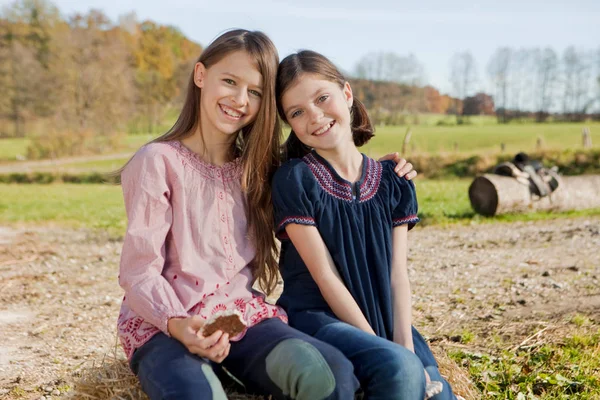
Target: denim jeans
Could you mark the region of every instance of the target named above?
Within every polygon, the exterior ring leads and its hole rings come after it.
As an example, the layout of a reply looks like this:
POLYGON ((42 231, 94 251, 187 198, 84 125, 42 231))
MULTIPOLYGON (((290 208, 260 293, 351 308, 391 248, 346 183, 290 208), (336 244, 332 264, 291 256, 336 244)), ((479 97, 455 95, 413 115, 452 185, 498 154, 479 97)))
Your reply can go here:
POLYGON ((422 336, 413 327, 413 336, 415 353, 400 345, 388 340, 365 332, 351 325, 341 322, 335 322, 324 326, 316 332, 315 337, 336 347, 351 361, 354 366, 355 373, 364 391, 366 400, 423 400, 425 391, 425 380, 424 369, 426 369, 432 381, 441 381, 444 387, 442 392, 431 399, 438 400, 454 400, 455 397, 448 383, 441 377, 434 357, 422 336))
MULTIPOLYGON (((248 393, 267 395, 272 395, 274 399, 300 399, 305 400, 334 399, 345 400, 352 399, 359 386, 349 360, 336 348, 290 327, 275 317, 264 321, 248 329, 241 341, 231 342, 230 354, 222 364, 227 370, 243 383, 248 393)), ((219 379, 212 368, 217 366, 205 359, 192 354, 178 340, 159 333, 140 348, 136 350, 130 362, 130 366, 139 379, 144 391, 151 399, 204 400, 227 399, 219 379)))

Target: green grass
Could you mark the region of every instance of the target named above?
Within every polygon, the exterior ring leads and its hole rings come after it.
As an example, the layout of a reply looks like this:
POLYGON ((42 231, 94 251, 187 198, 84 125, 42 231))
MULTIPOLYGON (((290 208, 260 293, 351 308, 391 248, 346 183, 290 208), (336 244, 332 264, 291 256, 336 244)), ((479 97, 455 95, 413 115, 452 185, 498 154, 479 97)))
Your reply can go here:
MULTIPOLYGON (((26 156, 28 147, 31 141, 29 138, 0 138, 0 162, 16 161, 18 156, 26 156)), ((135 135, 127 135, 123 145, 121 152, 133 154, 138 148, 159 135, 141 134, 137 134, 135 135)))
MULTIPOLYGON (((449 353, 450 357, 465 368, 481 393, 483 398, 521 400, 542 398, 547 399, 573 399, 590 400, 600 398, 600 328, 592 323, 582 326, 576 324, 565 322, 562 327, 548 335, 543 342, 529 347, 515 349, 514 342, 499 342, 497 348, 487 352, 473 352, 461 349, 449 353)), ((474 342, 475 348, 484 343, 474 342)))
POLYGON ((36 171, 42 172, 63 171, 68 171, 74 173, 105 172, 114 171, 122 167, 129 160, 128 156, 127 158, 120 158, 109 160, 97 160, 78 162, 74 162, 63 164, 56 166, 45 166, 36 168, 36 171))
POLYGON ((0 184, 0 224, 47 224, 78 228, 107 229, 111 235, 122 235, 126 226, 126 220, 120 186, 106 185, 51 184, 47 185, 33 184, 29 185, 7 184, 0 184))
MULTIPOLYGON (((593 138, 597 138, 600 127, 600 123, 565 123, 543 124, 526 123, 528 124, 485 125, 431 126, 418 125, 410 128, 412 132, 407 156, 414 152, 427 153, 449 153, 454 152, 454 142, 458 147, 458 152, 466 154, 494 154, 500 152, 500 144, 505 143, 505 153, 512 154, 520 151, 531 152, 535 151, 538 137, 542 138, 544 149, 578 149, 582 147, 581 131, 583 127, 589 127, 593 138)), ((366 152, 372 155, 382 155, 392 151, 400 151, 408 127, 394 126, 376 127, 376 135, 364 148, 366 152)), ((600 147, 600 140, 594 140, 594 147, 600 147)))
MULTIPOLYGON (((126 226, 126 222, 120 186, 104 184, 57 184, 0 184, 0 224, 50 224, 108 230, 112 235, 122 235, 126 226)), ((485 223, 541 220, 580 216, 600 215, 600 209, 555 213, 544 212, 508 215, 488 218, 475 215, 470 206, 467 193, 470 180, 427 180, 421 179, 416 181, 419 204, 419 215, 422 220, 421 225, 446 225, 456 223, 485 223)))
MULTIPOLYGON (((453 120, 452 116, 429 115, 425 114, 418 117, 420 124, 411 127, 412 136, 406 156, 416 153, 452 153, 456 142, 458 152, 464 154, 495 154, 500 152, 500 143, 505 143, 505 153, 512 154, 521 151, 530 152, 535 151, 538 137, 543 138, 543 149, 581 149, 581 132, 583 127, 589 127, 592 135, 594 146, 599 149, 598 131, 600 133, 600 123, 595 122, 577 123, 548 123, 544 124, 526 123, 515 123, 504 125, 497 124, 493 117, 472 117, 470 125, 435 126, 439 120, 453 120)), ((363 149, 368 155, 377 156, 394 151, 401 151, 405 133, 408 127, 404 126, 381 126, 376 128, 376 136, 363 149)), ((18 154, 25 155, 29 139, 0 139, 0 161, 15 161, 18 154)), ((122 151, 133 153, 142 145, 158 135, 144 134, 126 135, 122 151)), ((101 164, 99 168, 105 168, 107 164, 101 164)), ((71 168, 84 168, 78 165, 71 168)), ((110 170, 112 167, 98 170, 110 170)))
POLYGON ((10 138, 2 138, 0 141, 0 161, 16 161, 18 155, 25 156, 27 152, 27 147, 29 146, 30 140, 25 138, 20 138, 16 139, 10 138))

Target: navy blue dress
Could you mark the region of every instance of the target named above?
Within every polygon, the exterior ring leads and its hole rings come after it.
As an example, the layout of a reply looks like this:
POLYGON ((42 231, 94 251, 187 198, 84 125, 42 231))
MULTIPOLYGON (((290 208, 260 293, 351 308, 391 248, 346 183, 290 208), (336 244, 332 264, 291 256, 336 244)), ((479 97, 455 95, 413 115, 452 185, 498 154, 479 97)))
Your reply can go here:
POLYGON ((277 236, 281 241, 280 269, 284 282, 284 290, 278 302, 287 312, 291 325, 313 336, 324 325, 339 321, 328 305, 296 249, 285 233, 285 226, 291 223, 316 226, 321 235, 346 286, 376 334, 389 340, 393 340, 393 311, 391 286, 392 246, 392 232, 394 227, 405 224, 411 229, 418 221, 414 183, 396 175, 393 161, 378 162, 363 155, 363 166, 360 180, 353 184, 341 178, 326 160, 313 151, 302 159, 293 159, 281 166, 273 178, 273 200, 277 236))

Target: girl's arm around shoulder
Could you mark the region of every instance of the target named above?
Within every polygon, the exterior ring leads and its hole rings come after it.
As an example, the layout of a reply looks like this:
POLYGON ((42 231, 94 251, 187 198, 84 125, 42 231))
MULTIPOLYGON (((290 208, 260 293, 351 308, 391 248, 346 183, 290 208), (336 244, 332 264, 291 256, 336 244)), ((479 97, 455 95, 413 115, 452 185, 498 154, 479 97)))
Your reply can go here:
POLYGON ((336 316, 341 320, 371 334, 375 334, 353 297, 346 287, 329 252, 316 227, 297 224, 288 224, 285 229, 288 235, 318 286, 322 295, 336 316))
POLYGON ((187 317, 187 313, 176 294, 174 289, 162 274, 165 264, 165 242, 173 220, 173 211, 170 200, 171 184, 168 179, 168 161, 160 146, 165 144, 150 144, 139 150, 122 173, 122 185, 128 222, 120 263, 119 283, 124 289, 128 304, 133 311, 168 335, 167 320, 173 317, 187 317))

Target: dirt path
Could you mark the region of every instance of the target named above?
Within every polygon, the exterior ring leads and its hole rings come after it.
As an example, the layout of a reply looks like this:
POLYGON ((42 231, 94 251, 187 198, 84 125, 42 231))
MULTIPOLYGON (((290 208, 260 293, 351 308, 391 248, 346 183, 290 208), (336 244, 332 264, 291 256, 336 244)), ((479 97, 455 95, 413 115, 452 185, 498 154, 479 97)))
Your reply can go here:
MULTIPOLYGON (((483 333, 490 327, 516 322, 557 321, 562 315, 577 311, 600 315, 600 217, 527 223, 477 225, 446 228, 430 227, 414 230, 410 236, 410 263, 413 286, 415 323, 423 333, 433 339, 452 336, 465 330, 483 333)), ((0 374, 0 398, 38 399, 43 395, 56 398, 76 380, 78 372, 111 351, 115 344, 115 323, 122 295, 116 279, 121 244, 102 233, 44 228, 18 230, 0 227, 0 374)))

